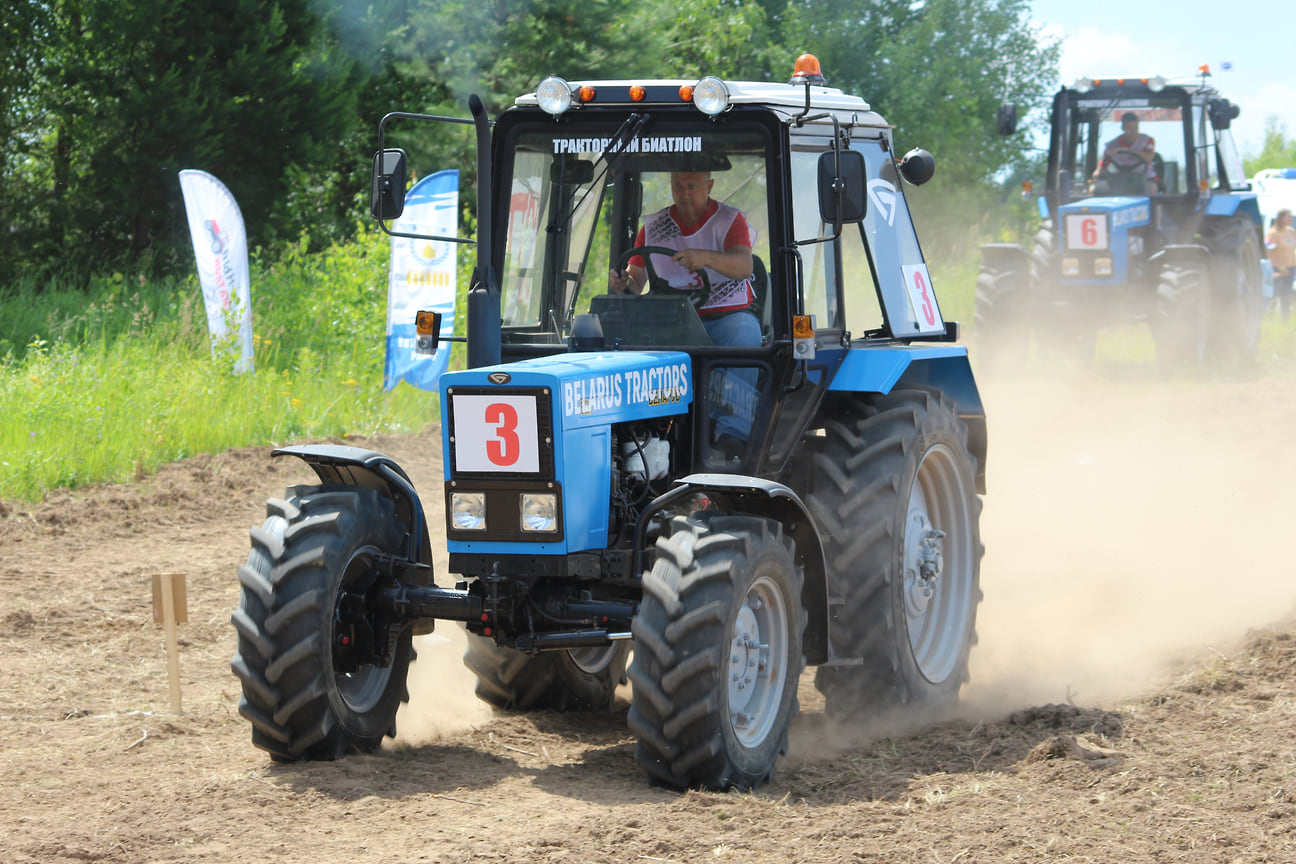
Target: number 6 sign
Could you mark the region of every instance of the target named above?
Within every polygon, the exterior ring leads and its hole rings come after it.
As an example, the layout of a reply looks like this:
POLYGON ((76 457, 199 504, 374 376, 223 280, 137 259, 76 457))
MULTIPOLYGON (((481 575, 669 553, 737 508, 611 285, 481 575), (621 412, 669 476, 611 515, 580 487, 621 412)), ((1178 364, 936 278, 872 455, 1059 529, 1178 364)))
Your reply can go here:
POLYGON ((453 449, 456 470, 466 472, 489 472, 534 473, 540 471, 536 397, 527 395, 452 395, 454 436, 453 449))

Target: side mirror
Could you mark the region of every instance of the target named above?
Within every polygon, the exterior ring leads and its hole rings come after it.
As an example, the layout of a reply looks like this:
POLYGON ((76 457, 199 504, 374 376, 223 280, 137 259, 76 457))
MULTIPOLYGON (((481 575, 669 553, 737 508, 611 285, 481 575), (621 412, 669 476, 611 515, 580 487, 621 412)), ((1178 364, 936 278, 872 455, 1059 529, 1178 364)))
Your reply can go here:
POLYGON ((858 222, 864 218, 866 211, 866 165, 863 154, 856 150, 843 149, 820 154, 818 165, 818 192, 821 217, 825 222, 836 225, 858 222), (838 159, 841 167, 838 175, 838 159))
POLYGON ((400 149, 386 149, 374 154, 371 189, 371 213, 376 220, 390 220, 399 218, 403 211, 406 187, 406 153, 400 149))
POLYGON ((935 167, 934 157, 926 150, 919 148, 913 148, 899 162, 898 166, 900 173, 906 181, 913 185, 918 186, 924 184, 934 175, 935 167))
POLYGON ((1224 98, 1211 100, 1208 105, 1208 111, 1213 129, 1224 130, 1229 128, 1232 120, 1238 118, 1240 111, 1239 106, 1224 98))
POLYGON ((998 112, 997 125, 1000 136, 1006 137, 1014 134, 1017 130, 1018 116, 1017 107, 1015 103, 1011 103, 1005 102, 1000 105, 998 112))

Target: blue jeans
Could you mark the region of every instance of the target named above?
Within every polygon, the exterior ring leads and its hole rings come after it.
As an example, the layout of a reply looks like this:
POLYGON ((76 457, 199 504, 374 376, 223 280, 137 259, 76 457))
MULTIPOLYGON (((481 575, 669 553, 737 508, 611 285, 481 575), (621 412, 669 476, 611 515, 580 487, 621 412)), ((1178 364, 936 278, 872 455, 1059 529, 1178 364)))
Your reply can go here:
MULTIPOLYGON (((732 368, 722 370, 723 380, 716 381, 719 376, 713 375, 711 391, 711 415, 715 421, 715 435, 717 439, 725 436, 744 441, 749 440, 757 400, 758 370, 754 368, 732 368)), ((762 340, 761 324, 756 315, 749 311, 740 311, 710 319, 703 319, 703 325, 715 346, 758 347, 762 340)))

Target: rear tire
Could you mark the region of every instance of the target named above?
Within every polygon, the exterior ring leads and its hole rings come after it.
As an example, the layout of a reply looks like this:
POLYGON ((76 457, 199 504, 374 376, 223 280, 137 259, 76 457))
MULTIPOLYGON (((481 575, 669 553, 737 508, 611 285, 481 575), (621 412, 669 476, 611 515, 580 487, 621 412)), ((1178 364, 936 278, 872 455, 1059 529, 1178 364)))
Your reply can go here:
POLYGON ((242 588, 239 606, 231 618, 239 639, 230 667, 243 684, 239 712, 252 723, 252 742, 277 761, 332 760, 353 752, 365 753, 379 750, 383 737, 396 735, 395 716, 401 702, 409 700, 405 677, 414 654, 409 626, 396 637, 392 662, 387 667, 364 665, 352 672, 339 671, 334 664, 335 612, 341 593, 362 594, 375 572, 372 563, 375 555, 399 554, 405 530, 396 520, 391 500, 372 489, 329 485, 290 487, 286 499, 271 499, 267 504, 267 520, 251 532, 252 550, 238 574, 242 588))
POLYGON ((677 788, 751 789, 772 778, 778 756, 786 753, 789 725, 798 710, 797 685, 804 663, 802 643, 806 618, 801 599, 803 576, 794 563, 792 543, 783 537, 781 524, 759 517, 704 512, 672 520, 670 536, 657 540, 657 557, 652 570, 644 575, 641 607, 633 622, 634 659, 629 672, 634 695, 627 723, 639 739, 635 759, 654 782, 677 788))
POLYGON ((511 710, 551 709, 561 711, 603 711, 611 708, 617 686, 625 681, 625 671, 630 648, 629 640, 618 641, 606 647, 544 652, 534 655, 497 645, 494 640, 469 633, 463 662, 478 678, 475 693, 479 698, 497 708, 511 710))
POLYGON ((807 503, 824 539, 830 601, 829 662, 816 671, 816 685, 826 698, 826 713, 839 719, 910 705, 951 706, 968 676, 968 655, 976 641, 975 616, 980 599, 979 570, 983 550, 979 533, 980 502, 975 491, 975 460, 968 449, 968 431, 951 402, 936 392, 914 389, 869 399, 857 398, 832 407, 823 448, 815 454, 807 503))

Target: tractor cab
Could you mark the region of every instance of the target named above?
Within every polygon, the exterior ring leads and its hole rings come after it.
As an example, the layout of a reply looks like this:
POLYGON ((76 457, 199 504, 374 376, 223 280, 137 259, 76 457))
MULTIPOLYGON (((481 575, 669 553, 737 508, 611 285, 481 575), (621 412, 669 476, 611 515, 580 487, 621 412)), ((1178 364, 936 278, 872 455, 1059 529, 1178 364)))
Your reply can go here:
POLYGON ((1136 260, 1166 244, 1191 241, 1211 196, 1250 188, 1229 128, 1238 108, 1206 83, 1205 72, 1201 78, 1170 82, 1159 76, 1150 78, 1080 79, 1070 88, 1064 88, 1054 97, 1046 192, 1050 212, 1057 215, 1065 250, 1100 253, 1093 263, 1099 268, 1072 274, 1086 281, 1123 281, 1126 274, 1115 272, 1129 246, 1116 250, 1108 233, 1135 238, 1140 246, 1129 260, 1136 260))
MULTIPOLYGON (((871 344, 953 339, 957 330, 942 318, 900 184, 928 180, 935 164, 923 150, 897 160, 889 126, 863 99, 826 87, 812 57, 788 84, 702 80, 578 81, 550 77, 501 113, 490 132, 488 197, 479 200, 479 237, 487 236, 469 305, 470 366, 509 363, 561 353, 676 349, 689 353, 698 398, 691 451, 696 469, 772 474, 784 467, 805 418, 823 396, 845 348, 871 344), (741 214, 751 252, 751 272, 725 275, 709 267, 689 272, 671 260, 677 249, 641 239, 649 221, 672 211, 672 177, 682 173, 707 177, 712 206, 741 214), (632 264, 647 273, 641 293, 619 293, 614 278, 632 264)), ((402 167, 379 171, 374 188, 404 171, 405 153, 383 147, 402 167)), ((392 217, 391 203, 375 198, 375 216, 392 217)))

